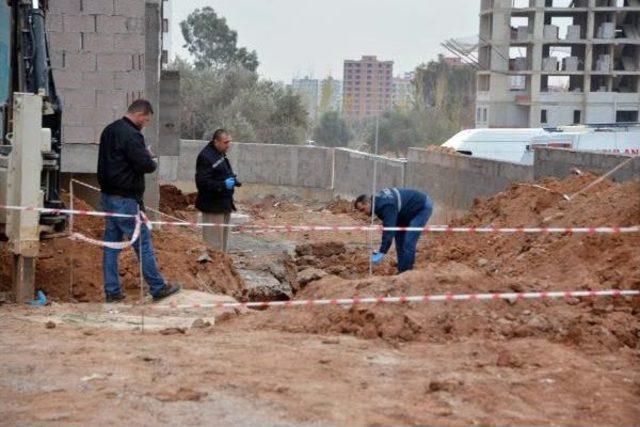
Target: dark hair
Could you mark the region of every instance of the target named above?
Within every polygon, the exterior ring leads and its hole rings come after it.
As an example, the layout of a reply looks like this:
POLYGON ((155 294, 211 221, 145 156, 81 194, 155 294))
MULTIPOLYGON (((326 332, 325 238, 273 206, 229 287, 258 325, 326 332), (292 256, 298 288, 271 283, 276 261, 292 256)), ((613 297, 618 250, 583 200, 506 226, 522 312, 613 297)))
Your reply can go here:
POLYGON ((133 101, 131 105, 128 107, 127 112, 130 113, 142 113, 146 115, 150 114, 154 114, 152 106, 150 102, 144 99, 138 99, 133 101))
POLYGON ((371 199, 371 197, 365 194, 361 194, 363 195, 358 196, 355 201, 354 204, 354 208, 358 209, 357 208, 358 204, 361 204, 370 203, 371 199))
POLYGON ((228 131, 222 128, 218 128, 213 134, 211 138, 211 142, 218 140, 223 134, 228 134, 228 131))

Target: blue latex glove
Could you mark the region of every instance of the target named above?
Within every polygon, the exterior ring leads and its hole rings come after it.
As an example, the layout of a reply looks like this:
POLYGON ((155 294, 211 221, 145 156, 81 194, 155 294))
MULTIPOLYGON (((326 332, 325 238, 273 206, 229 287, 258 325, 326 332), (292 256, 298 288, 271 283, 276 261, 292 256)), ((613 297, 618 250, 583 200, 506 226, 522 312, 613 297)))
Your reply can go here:
POLYGON ((372 254, 371 259, 372 263, 376 265, 381 263, 383 260, 385 256, 385 254, 378 252, 374 252, 376 253, 372 254))
POLYGON ((235 178, 231 177, 227 179, 226 178, 225 183, 226 189, 229 190, 233 189, 235 186, 236 182, 235 178))
POLYGON ((38 298, 34 300, 28 301, 27 304, 33 306, 42 306, 46 305, 47 301, 45 294, 41 291, 38 291, 37 296, 38 298))

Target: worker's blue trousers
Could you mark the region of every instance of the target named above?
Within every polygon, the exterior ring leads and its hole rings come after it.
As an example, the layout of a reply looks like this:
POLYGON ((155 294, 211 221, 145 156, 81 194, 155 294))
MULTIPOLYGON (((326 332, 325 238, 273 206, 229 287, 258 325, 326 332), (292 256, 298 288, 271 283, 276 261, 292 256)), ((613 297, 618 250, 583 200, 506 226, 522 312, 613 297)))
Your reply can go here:
MULTIPOLYGON (((395 235, 395 239, 398 264, 398 271, 401 273, 405 271, 412 270, 414 266, 416 253, 417 244, 422 232, 418 231, 398 231, 395 235)), ((408 224, 399 224, 398 227, 410 227, 421 228, 425 227, 432 214, 433 209, 433 205, 430 199, 428 199, 423 209, 418 212, 408 224)))

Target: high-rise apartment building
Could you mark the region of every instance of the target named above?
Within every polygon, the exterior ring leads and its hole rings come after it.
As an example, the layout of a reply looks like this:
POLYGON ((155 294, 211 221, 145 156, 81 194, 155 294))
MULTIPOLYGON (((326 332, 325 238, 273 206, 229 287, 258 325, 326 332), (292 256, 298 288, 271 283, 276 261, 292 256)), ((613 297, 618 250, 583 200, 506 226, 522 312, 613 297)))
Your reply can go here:
POLYGON ((393 102, 393 61, 378 61, 377 56, 363 56, 361 60, 344 60, 343 97, 343 114, 350 119, 361 119, 376 116, 392 108, 393 102))
POLYGON ((479 62, 481 67, 477 79, 476 127, 530 127, 625 122, 638 122, 640 107, 640 0, 481 0, 479 62))

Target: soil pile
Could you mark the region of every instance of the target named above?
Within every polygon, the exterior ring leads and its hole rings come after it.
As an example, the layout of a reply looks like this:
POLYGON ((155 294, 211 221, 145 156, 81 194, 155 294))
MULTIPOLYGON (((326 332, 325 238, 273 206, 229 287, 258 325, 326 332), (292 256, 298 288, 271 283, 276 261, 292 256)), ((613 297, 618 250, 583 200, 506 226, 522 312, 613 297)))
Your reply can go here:
MULTIPOLYGON (((244 287, 243 282, 234 268, 231 260, 227 255, 210 250, 196 237, 190 236, 176 228, 166 227, 161 230, 153 230, 153 242, 160 269, 168 281, 181 283, 185 288, 229 295, 237 298, 242 296, 244 287)), ((63 301, 98 302, 104 299, 102 268, 102 248, 82 242, 75 242, 67 238, 57 238, 41 242, 36 274, 36 288, 43 291, 50 300, 63 301)), ((131 249, 125 249, 120 256, 120 272, 122 285, 130 300, 134 301, 139 297, 140 278, 140 265, 131 249)), ((74 231, 101 240, 104 232, 104 220, 99 218, 79 216, 75 218, 74 231)), ((11 254, 5 249, 0 254, 0 278, 8 291, 11 275, 11 254)), ((76 198, 75 205, 77 209, 92 209, 87 204, 76 198)))
MULTIPOLYGON (((431 240, 421 252, 419 266, 434 262, 457 261, 489 273, 495 276, 504 276, 535 280, 551 285, 561 285, 570 281, 575 286, 618 288, 640 288, 640 238, 639 234, 586 236, 548 235, 537 234, 526 236, 491 235, 481 236, 456 235, 452 236, 440 236, 431 240)), ((590 175, 571 177, 562 181, 546 179, 538 183, 552 191, 547 191, 528 185, 515 185, 506 191, 486 200, 478 201, 469 214, 455 225, 470 226, 612 226, 634 226, 640 224, 640 182, 620 184, 605 181, 586 193, 568 201, 561 195, 575 193, 597 178, 590 175)))
MULTIPOLYGON (((427 236, 422 239, 415 271, 392 277, 378 277, 395 273, 393 254, 380 266, 375 268, 376 277, 368 280, 368 254, 356 248, 337 249, 335 242, 299 247, 296 262, 300 271, 311 268, 322 269, 328 276, 309 282, 296 294, 295 299, 393 295, 417 295, 441 293, 496 292, 512 292, 595 289, 640 289, 640 235, 529 235, 456 235, 427 236)), ((380 337, 389 340, 418 340, 441 341, 472 335, 491 336, 500 340, 534 336, 581 346, 615 348, 619 346, 637 348, 640 330, 640 305, 638 300, 585 299, 581 300, 509 302, 465 303, 435 304, 428 307, 387 305, 360 307, 293 310, 263 313, 257 324, 295 332, 332 333, 348 333, 370 338, 380 337)), ((515 185, 506 191, 486 200, 478 200, 468 215, 455 223, 464 226, 628 226, 640 224, 640 182, 617 184, 606 181, 568 202, 562 194, 574 194, 597 178, 591 175, 571 177, 565 180, 544 180, 539 183, 545 190, 529 185, 515 185)))
POLYGON ((353 207, 353 203, 347 200, 339 198, 336 198, 327 205, 326 207, 331 213, 336 214, 349 214, 353 213, 354 209, 353 207))
MULTIPOLYGON (((400 306, 396 304, 368 305, 348 307, 325 307, 270 311, 250 320, 253 327, 275 328, 289 332, 310 333, 345 333, 371 339, 380 338, 389 341, 425 341, 441 343, 473 336, 500 340, 520 338, 545 338, 558 342, 596 349, 616 349, 624 346, 636 349, 639 343, 640 319, 640 307, 633 307, 628 300, 582 299, 554 301, 501 301, 477 303, 437 303, 400 306)), ((296 295, 296 299, 349 298, 355 296, 391 296, 451 293, 533 291, 541 288, 533 283, 524 285, 515 279, 496 278, 458 263, 451 262, 386 278, 377 277, 351 281, 332 276, 328 276, 309 284, 296 295)), ((553 289, 569 290, 570 286, 559 286, 553 289)))
POLYGON ((171 214, 178 211, 187 209, 191 204, 188 196, 184 194, 181 190, 171 184, 160 185, 160 210, 165 213, 171 214))

